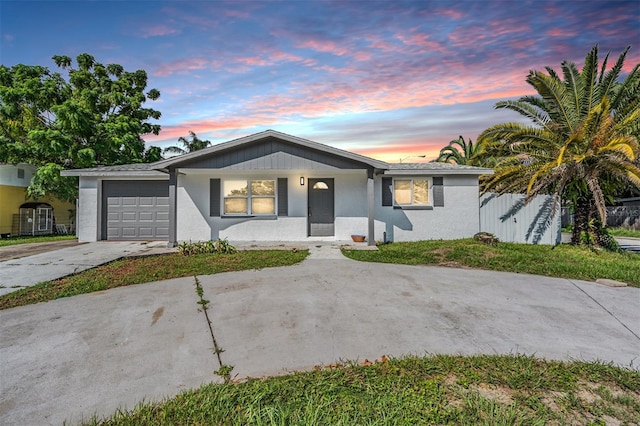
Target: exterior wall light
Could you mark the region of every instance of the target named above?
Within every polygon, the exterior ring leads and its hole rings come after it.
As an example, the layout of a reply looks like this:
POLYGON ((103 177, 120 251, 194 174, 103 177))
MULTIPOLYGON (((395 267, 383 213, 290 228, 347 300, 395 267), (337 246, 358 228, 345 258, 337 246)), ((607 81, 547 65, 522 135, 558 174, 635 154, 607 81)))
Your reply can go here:
POLYGON ((305 178, 304 177, 300 177, 300 185, 303 186, 304 186, 305 182, 305 178))

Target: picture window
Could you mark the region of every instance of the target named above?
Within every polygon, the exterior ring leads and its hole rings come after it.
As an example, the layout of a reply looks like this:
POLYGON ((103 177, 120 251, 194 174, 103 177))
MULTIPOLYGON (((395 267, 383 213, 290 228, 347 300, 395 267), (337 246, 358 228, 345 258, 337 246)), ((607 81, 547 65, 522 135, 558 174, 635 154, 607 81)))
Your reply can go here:
POLYGON ((276 211, 276 180, 225 180, 223 183, 223 195, 224 193, 223 207, 225 215, 274 215, 276 211))

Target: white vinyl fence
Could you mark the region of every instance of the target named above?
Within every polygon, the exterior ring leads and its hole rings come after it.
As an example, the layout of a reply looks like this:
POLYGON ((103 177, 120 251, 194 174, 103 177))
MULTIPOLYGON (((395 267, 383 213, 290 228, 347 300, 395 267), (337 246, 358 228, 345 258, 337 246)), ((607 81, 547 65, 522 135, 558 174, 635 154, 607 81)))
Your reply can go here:
POLYGON ((496 194, 485 194, 480 199, 480 231, 492 233, 502 241, 509 242, 556 245, 561 242, 561 211, 560 206, 556 204, 555 216, 551 217, 554 204, 553 196, 538 196, 525 205, 524 200, 525 196, 520 194, 507 194, 500 196, 496 194))

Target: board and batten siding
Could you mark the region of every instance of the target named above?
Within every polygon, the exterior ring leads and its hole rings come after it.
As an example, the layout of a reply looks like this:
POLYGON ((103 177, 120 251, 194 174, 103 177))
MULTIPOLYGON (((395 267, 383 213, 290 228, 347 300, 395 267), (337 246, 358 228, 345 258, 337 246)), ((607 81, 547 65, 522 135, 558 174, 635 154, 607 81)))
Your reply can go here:
POLYGON ((560 206, 556 204, 556 212, 554 217, 550 216, 554 201, 552 196, 537 196, 524 206, 524 200, 525 196, 521 194, 506 194, 499 196, 495 194, 485 194, 480 199, 480 231, 491 233, 504 242, 557 245, 561 242, 561 217, 560 206))

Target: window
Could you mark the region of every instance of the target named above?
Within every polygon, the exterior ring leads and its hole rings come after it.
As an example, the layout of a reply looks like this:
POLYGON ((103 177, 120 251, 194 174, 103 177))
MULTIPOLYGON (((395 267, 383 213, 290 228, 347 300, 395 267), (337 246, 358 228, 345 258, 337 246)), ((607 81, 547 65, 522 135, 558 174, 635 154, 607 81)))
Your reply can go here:
POLYGON ((394 204, 401 206, 426 206, 430 204, 429 189, 429 179, 395 179, 394 182, 393 192, 394 196, 394 204))
POLYGON ((24 179, 25 177, 25 171, 24 169, 18 168, 17 171, 17 178, 20 179, 24 179))
POLYGON ((275 180, 225 180, 223 183, 224 204, 224 215, 274 215, 276 202, 275 180))

